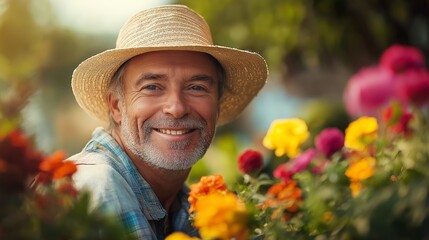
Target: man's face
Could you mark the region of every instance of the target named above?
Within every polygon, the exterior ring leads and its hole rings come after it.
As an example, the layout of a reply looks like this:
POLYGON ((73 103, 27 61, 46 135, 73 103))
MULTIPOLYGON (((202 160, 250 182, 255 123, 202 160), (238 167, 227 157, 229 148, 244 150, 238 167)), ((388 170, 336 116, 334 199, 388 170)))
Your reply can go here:
POLYGON ((219 110, 218 93, 218 77, 213 60, 207 55, 203 53, 183 51, 160 51, 143 54, 132 59, 126 65, 124 76, 124 92, 125 98, 121 104, 121 121, 119 125, 121 139, 126 149, 130 151, 140 159, 154 166, 165 169, 176 170, 188 169, 204 155, 214 135, 219 110))

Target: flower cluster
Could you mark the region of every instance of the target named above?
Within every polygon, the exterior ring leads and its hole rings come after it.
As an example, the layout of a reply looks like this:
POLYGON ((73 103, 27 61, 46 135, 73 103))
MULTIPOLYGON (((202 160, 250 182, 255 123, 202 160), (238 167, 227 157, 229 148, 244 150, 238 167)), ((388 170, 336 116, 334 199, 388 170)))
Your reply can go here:
POLYGON ((19 130, 15 129, 0 136, 0 239, 85 239, 89 237, 97 239, 133 239, 127 233, 124 227, 117 220, 99 213, 89 211, 89 195, 85 192, 79 192, 74 186, 70 177, 78 170, 74 163, 66 161, 65 153, 61 151, 46 156, 33 147, 29 138, 19 130))
MULTIPOLYGON (((351 78, 345 92, 346 108, 354 118, 345 129, 326 128, 312 139, 305 121, 298 118, 274 120, 263 140, 263 145, 274 152, 274 156, 263 159, 253 150, 247 150, 238 157, 238 165, 244 178, 229 190, 223 184, 210 184, 202 177, 203 186, 223 186, 201 191, 205 187, 194 187, 190 199, 191 203, 198 196, 194 213, 202 212, 205 225, 195 223, 196 227, 209 226, 224 226, 210 229, 219 232, 230 231, 238 225, 241 232, 245 232, 250 239, 258 239, 261 235, 265 239, 422 239, 428 238, 429 206, 429 120, 427 104, 429 100, 429 80, 422 55, 416 48, 406 46, 394 45, 383 53, 378 66, 364 69, 351 78), (228 215, 226 211, 244 216, 247 209, 247 221, 242 221, 228 215), (227 201, 227 195, 236 201, 246 203, 246 208, 239 208, 240 204, 227 201), (213 198, 202 197, 201 193, 214 194, 213 198), (260 162, 270 167, 261 169, 260 162)), ((202 239, 240 239, 246 235, 210 234, 201 234, 202 239)), ((179 239, 191 239, 180 235, 174 235, 179 239)), ((221 178, 218 174, 207 178, 221 178)))
POLYGON ((421 106, 429 102, 429 73, 425 67, 424 57, 420 51, 414 47, 399 45, 393 45, 384 52, 381 57, 378 65, 364 68, 351 78, 344 92, 344 96, 346 108, 350 115, 355 116, 360 116, 364 115, 371 116, 379 116, 381 109, 391 104, 392 100, 395 100, 406 106, 413 104, 421 106))

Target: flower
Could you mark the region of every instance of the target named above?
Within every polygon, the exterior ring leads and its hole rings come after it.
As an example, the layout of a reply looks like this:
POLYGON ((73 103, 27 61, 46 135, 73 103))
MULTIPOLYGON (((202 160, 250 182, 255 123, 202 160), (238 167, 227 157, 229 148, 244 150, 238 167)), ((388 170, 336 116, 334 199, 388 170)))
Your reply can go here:
POLYGON ((60 179, 65 177, 69 177, 74 174, 77 170, 75 163, 68 161, 64 161, 66 154, 62 151, 58 151, 47 157, 40 163, 39 167, 42 172, 39 177, 39 181, 46 183, 53 179, 53 180, 60 179))
POLYGON ((181 232, 175 232, 171 234, 164 239, 167 240, 198 240, 198 238, 192 237, 189 236, 181 232))
POLYGON ((412 113, 404 110, 403 109, 399 104, 397 104, 387 108, 383 111, 382 120, 383 122, 392 132, 402 134, 409 137, 412 132, 412 128, 411 130, 409 124, 410 121, 413 117, 412 113))
POLYGON ((261 153, 257 151, 251 150, 250 149, 245 151, 239 156, 238 161, 238 167, 241 172, 245 174, 251 173, 253 172, 257 172, 262 168, 263 164, 263 158, 261 153))
POLYGON ((388 69, 396 73, 400 73, 406 71, 406 70, 423 68, 425 63, 424 58, 422 54, 418 48, 404 45, 395 44, 390 47, 384 51, 380 59, 380 63, 381 67, 388 69))
POLYGON ((200 236, 204 239, 234 239, 243 240, 248 239, 247 218, 247 211, 244 202, 238 199, 236 195, 230 192, 225 193, 215 192, 202 197, 196 204, 195 210, 196 212, 194 225, 199 229, 200 236))
POLYGON ((402 101, 403 103, 408 104, 414 104, 418 106, 421 106, 429 102, 429 72, 425 70, 420 70, 418 71, 408 71, 401 74, 397 76, 397 87, 396 85, 397 91, 398 99, 402 101))
POLYGON ((227 191, 227 187, 224 182, 223 177, 222 175, 216 174, 217 175, 205 176, 201 177, 199 182, 190 186, 190 191, 189 195, 188 200, 191 205, 189 211, 191 213, 194 211, 199 198, 215 192, 223 192, 227 191))
POLYGON ((320 133, 315 139, 315 145, 317 150, 325 155, 325 156, 329 158, 330 157, 335 153, 339 151, 343 148, 344 144, 344 135, 340 129, 336 128, 327 128, 320 132, 320 133))
POLYGON ((275 155, 280 157, 285 154, 292 158, 300 153, 300 146, 306 141, 309 136, 308 128, 306 124, 303 120, 296 118, 286 119, 277 120, 273 121, 266 135, 263 140, 263 145, 267 148, 275 151, 275 155))
POLYGON ((29 139, 19 130, 14 130, 3 136, 0 136, 0 191, 2 190, 8 192, 16 192, 23 191, 28 183, 28 180, 38 173, 38 166, 44 157, 41 153, 31 146, 29 139))
POLYGON ((350 181, 351 181, 350 188, 352 191, 352 196, 356 197, 359 193, 363 187, 363 184, 360 182, 374 175, 374 172, 376 160, 374 158, 370 157, 366 157, 355 161, 354 161, 350 164, 345 173, 346 176, 349 177, 350 181))
POLYGON ((293 177, 293 175, 306 169, 309 165, 316 155, 316 150, 311 148, 310 148, 296 157, 290 161, 280 165, 274 170, 273 175, 277 178, 281 179, 283 181, 287 181, 293 177))
POLYGON ((362 151, 366 150, 369 146, 373 144, 377 138, 378 124, 376 118, 370 117, 362 117, 350 123, 345 132, 345 147, 362 151))
POLYGON ((302 192, 299 188, 296 181, 292 180, 287 181, 283 181, 279 183, 273 184, 269 189, 267 193, 267 197, 264 203, 264 208, 274 208, 279 209, 279 212, 274 212, 273 218, 277 218, 280 212, 285 215, 281 216, 284 221, 289 217, 291 213, 295 213, 299 208, 302 202, 302 192))
POLYGON ((348 81, 344 94, 344 101, 347 112, 352 116, 356 117, 365 115, 368 116, 377 116, 380 108, 387 106, 394 97, 395 89, 394 81, 395 77, 390 71, 377 67, 369 67, 361 70, 348 81))

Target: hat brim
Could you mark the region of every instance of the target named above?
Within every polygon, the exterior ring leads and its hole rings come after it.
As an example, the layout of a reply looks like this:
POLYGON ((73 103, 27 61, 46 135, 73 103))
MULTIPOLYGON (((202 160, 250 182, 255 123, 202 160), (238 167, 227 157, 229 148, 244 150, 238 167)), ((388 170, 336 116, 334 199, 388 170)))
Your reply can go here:
POLYGON ((108 112, 109 111, 105 94, 112 76, 123 63, 135 56, 149 52, 168 50, 196 51, 206 53, 211 55, 218 60, 224 69, 226 76, 225 86, 222 98, 220 100, 220 110, 217 125, 223 125, 235 119, 256 95, 266 82, 268 73, 266 62, 259 54, 252 52, 231 48, 219 46, 200 46, 174 46, 146 47, 108 50, 93 56, 85 60, 74 70, 71 83, 73 92, 78 103, 89 115, 105 122, 109 121, 108 112))

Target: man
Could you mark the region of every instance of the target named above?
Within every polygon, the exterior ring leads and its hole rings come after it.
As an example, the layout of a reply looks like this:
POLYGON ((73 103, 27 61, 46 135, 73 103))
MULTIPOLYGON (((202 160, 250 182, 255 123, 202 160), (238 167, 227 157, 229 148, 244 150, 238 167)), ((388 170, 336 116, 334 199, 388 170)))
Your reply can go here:
POLYGON ((103 121, 110 122, 109 129, 98 128, 93 132, 93 137, 82 152, 70 157, 79 166, 74 178, 76 186, 91 190, 93 207, 119 216, 132 233, 140 239, 162 239, 174 231, 181 231, 193 236, 199 235, 188 220, 188 190, 184 183, 192 166, 204 155, 215 133, 216 126, 233 120, 245 107, 264 85, 267 77, 267 68, 264 59, 256 53, 213 45, 209 28, 203 18, 189 8, 179 5, 173 5, 144 10, 132 17, 120 30, 115 49, 105 51, 82 62, 75 70, 72 77, 72 89, 78 103, 87 113, 103 121))

